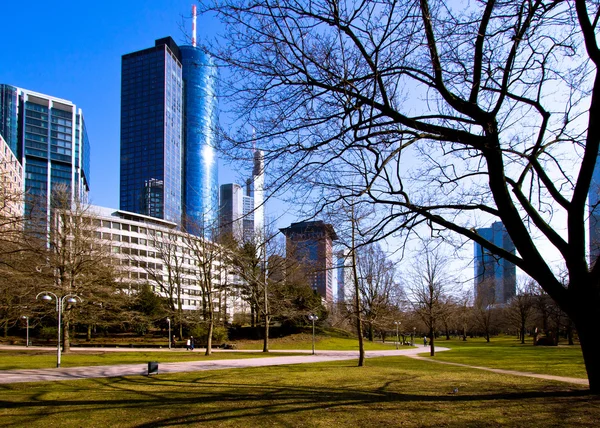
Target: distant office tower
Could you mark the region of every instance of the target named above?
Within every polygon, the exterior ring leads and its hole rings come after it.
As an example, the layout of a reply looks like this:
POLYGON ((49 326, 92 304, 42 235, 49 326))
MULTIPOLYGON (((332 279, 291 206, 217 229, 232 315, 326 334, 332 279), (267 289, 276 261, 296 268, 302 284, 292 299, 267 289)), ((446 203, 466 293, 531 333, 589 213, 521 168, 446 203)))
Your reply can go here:
POLYGON ((51 194, 58 189, 67 189, 73 201, 76 197, 86 202, 89 191, 90 147, 82 111, 70 101, 7 85, 0 85, 0 129, 7 143, 23 167, 25 180, 24 188, 28 196, 25 201, 25 213, 39 215, 43 218, 50 212, 51 194))
MULTIPOLYGON (((514 264, 489 252, 480 245, 476 243, 474 244, 475 254, 475 297, 481 299, 489 304, 501 304, 506 303, 515 295, 516 289, 516 268, 514 264)), ((513 254, 515 253, 515 247, 509 235, 501 222, 494 222, 490 228, 483 228, 477 229, 477 233, 495 245, 513 254)))
POLYGON ((312 221, 308 222, 293 223, 288 227, 279 230, 286 236, 286 253, 287 257, 292 257, 304 265, 307 271, 307 277, 312 278, 312 288, 315 290, 329 303, 333 303, 333 240, 337 240, 337 236, 333 227, 331 224, 327 224, 322 221, 312 221))
POLYGON ((215 87, 216 69, 209 58, 194 46, 179 47, 170 36, 156 41, 153 47, 122 56, 121 121, 121 164, 120 209, 162 219, 186 226, 191 231, 213 227, 217 217, 218 188, 217 183, 217 165, 214 152, 217 111, 215 87))
POLYGON ((224 234, 230 235, 237 240, 241 241, 243 237, 243 190, 241 186, 237 184, 231 183, 229 184, 224 184, 220 186, 220 215, 219 219, 220 223, 220 232, 224 234))
POLYGON ((254 205, 254 233, 260 236, 264 234, 265 219, 264 216, 264 169, 264 156, 262 150, 255 150, 253 158, 253 171, 252 175, 253 183, 253 194, 252 194, 254 205))
POLYGON ((262 237, 264 233, 264 172, 263 153, 259 150, 255 150, 253 157, 253 168, 252 177, 246 180, 245 193, 242 193, 242 189, 240 185, 236 184, 227 184, 221 185, 220 196, 220 214, 219 221, 221 233, 232 233, 237 240, 250 241, 256 236, 262 237))
POLYGON ((589 244, 590 266, 594 265, 600 255, 600 163, 597 161, 593 174, 589 192, 588 194, 589 210, 589 244))
POLYGON ((340 303, 351 303, 354 285, 352 281, 352 275, 351 260, 349 252, 350 251, 344 250, 337 252, 337 301, 340 303))

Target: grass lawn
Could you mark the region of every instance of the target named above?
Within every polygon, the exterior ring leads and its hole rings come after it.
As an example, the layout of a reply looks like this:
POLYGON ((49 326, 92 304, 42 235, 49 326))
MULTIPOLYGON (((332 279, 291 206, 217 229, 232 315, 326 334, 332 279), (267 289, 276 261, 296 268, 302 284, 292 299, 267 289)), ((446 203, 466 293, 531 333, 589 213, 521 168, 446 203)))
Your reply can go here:
MULTIPOLYGON (((296 334, 282 338, 273 338, 269 340, 269 350, 308 350, 312 349, 312 336, 309 334, 296 334)), ((358 351, 358 340, 354 338, 348 338, 325 336, 317 335, 315 338, 315 350, 343 350, 347 351, 354 350, 358 351)), ((365 350, 388 350, 395 349, 395 344, 391 342, 385 343, 375 342, 371 343, 365 339, 364 344, 365 350)), ((235 342, 239 350, 240 349, 262 350, 263 344, 262 340, 258 341, 253 341, 246 340, 235 342)))
POLYGON ((556 382, 509 376, 451 366, 442 366, 402 357, 367 359, 367 367, 355 368, 355 362, 341 362, 158 375, 149 377, 138 376, 44 383, 21 383, 0 385, 0 419, 2 426, 121 427, 143 427, 189 425, 236 427, 282 426, 287 427, 501 427, 593 427, 600 419, 600 397, 588 394, 585 388, 556 382), (459 392, 451 393, 456 386, 459 392))
MULTIPOLYGON (((164 363, 173 362, 252 358, 271 357, 281 355, 273 352, 265 353, 261 352, 251 353, 213 352, 210 357, 206 357, 203 350, 197 350, 193 352, 183 351, 159 352, 137 352, 133 351, 117 352, 113 351, 107 352, 94 352, 90 351, 62 354, 61 361, 61 367, 70 367, 127 364, 144 364, 151 360, 164 363)), ((47 350, 30 350, 22 351, 0 350, 0 370, 56 368, 56 350, 49 349, 47 350)), ((294 355, 287 352, 285 355, 294 355)))
POLYGON ((450 347, 452 350, 436 353, 435 359, 476 366, 480 366, 562 376, 581 378, 587 378, 580 345, 554 347, 550 346, 533 346, 530 340, 523 344, 515 338, 499 336, 501 337, 492 337, 490 343, 486 343, 484 338, 467 339, 467 343, 457 339, 446 340, 442 338, 435 341, 437 347, 450 347))

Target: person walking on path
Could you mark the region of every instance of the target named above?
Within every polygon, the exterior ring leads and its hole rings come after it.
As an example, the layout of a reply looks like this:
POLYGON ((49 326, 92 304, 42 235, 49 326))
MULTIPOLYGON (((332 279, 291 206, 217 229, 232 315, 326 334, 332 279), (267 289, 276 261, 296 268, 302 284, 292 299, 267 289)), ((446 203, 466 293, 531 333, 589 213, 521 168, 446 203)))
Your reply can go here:
POLYGON ((424 347, 428 346, 427 345, 427 338, 425 335, 423 339, 424 341, 424 347))
POLYGON ((186 350, 190 350, 191 344, 191 339, 188 339, 186 343, 186 350))
POLYGON ((194 349, 194 345, 195 345, 193 336, 190 337, 191 351, 195 350, 194 349))

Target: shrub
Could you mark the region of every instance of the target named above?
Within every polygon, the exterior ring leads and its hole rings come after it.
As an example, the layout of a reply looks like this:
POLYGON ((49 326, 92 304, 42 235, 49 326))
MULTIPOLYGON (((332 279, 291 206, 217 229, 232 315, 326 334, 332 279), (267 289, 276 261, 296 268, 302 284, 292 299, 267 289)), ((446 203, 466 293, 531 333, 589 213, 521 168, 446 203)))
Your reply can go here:
POLYGON ((42 327, 39 334, 39 337, 48 341, 52 339, 56 339, 57 337, 57 328, 55 327, 42 327))
MULTIPOLYGON (((190 335, 194 337, 197 344, 206 345, 207 342, 208 326, 204 324, 200 324, 191 329, 190 335)), ((212 338, 214 346, 220 345, 224 343, 228 340, 228 331, 225 327, 219 326, 214 326, 213 331, 212 338)))

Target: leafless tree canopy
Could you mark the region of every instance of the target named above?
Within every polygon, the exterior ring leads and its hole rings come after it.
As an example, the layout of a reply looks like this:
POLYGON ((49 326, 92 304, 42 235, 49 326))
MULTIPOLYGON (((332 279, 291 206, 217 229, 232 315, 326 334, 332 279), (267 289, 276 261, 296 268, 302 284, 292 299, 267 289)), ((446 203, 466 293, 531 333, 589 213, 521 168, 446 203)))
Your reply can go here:
MULTIPOLYGON (((254 144, 263 149, 273 191, 293 186, 295 201, 301 192, 317 211, 351 196, 378 205, 379 218, 371 226, 371 235, 383 237, 427 222, 440 237, 454 231, 516 264, 536 280, 572 317, 585 344, 586 326, 596 322, 595 309, 600 302, 600 264, 588 268, 585 239, 586 200, 600 144, 597 93, 600 87, 596 70, 600 52, 596 38, 599 9, 597 2, 579 0, 493 1, 453 2, 441 1, 263 0, 205 0, 200 10, 217 14, 225 25, 223 37, 207 48, 223 66, 229 67, 231 79, 223 86, 239 121, 225 137, 225 148, 234 155, 254 144), (516 246, 517 255, 511 254, 480 237, 473 228, 492 218, 502 221, 516 246), (559 253, 570 274, 565 287, 539 250, 537 237, 559 253), (256 128, 256 137, 245 131, 249 122, 256 128)), ((600 347, 595 345, 593 361, 600 361, 600 347)), ((600 369, 593 383, 600 389, 600 369)))

